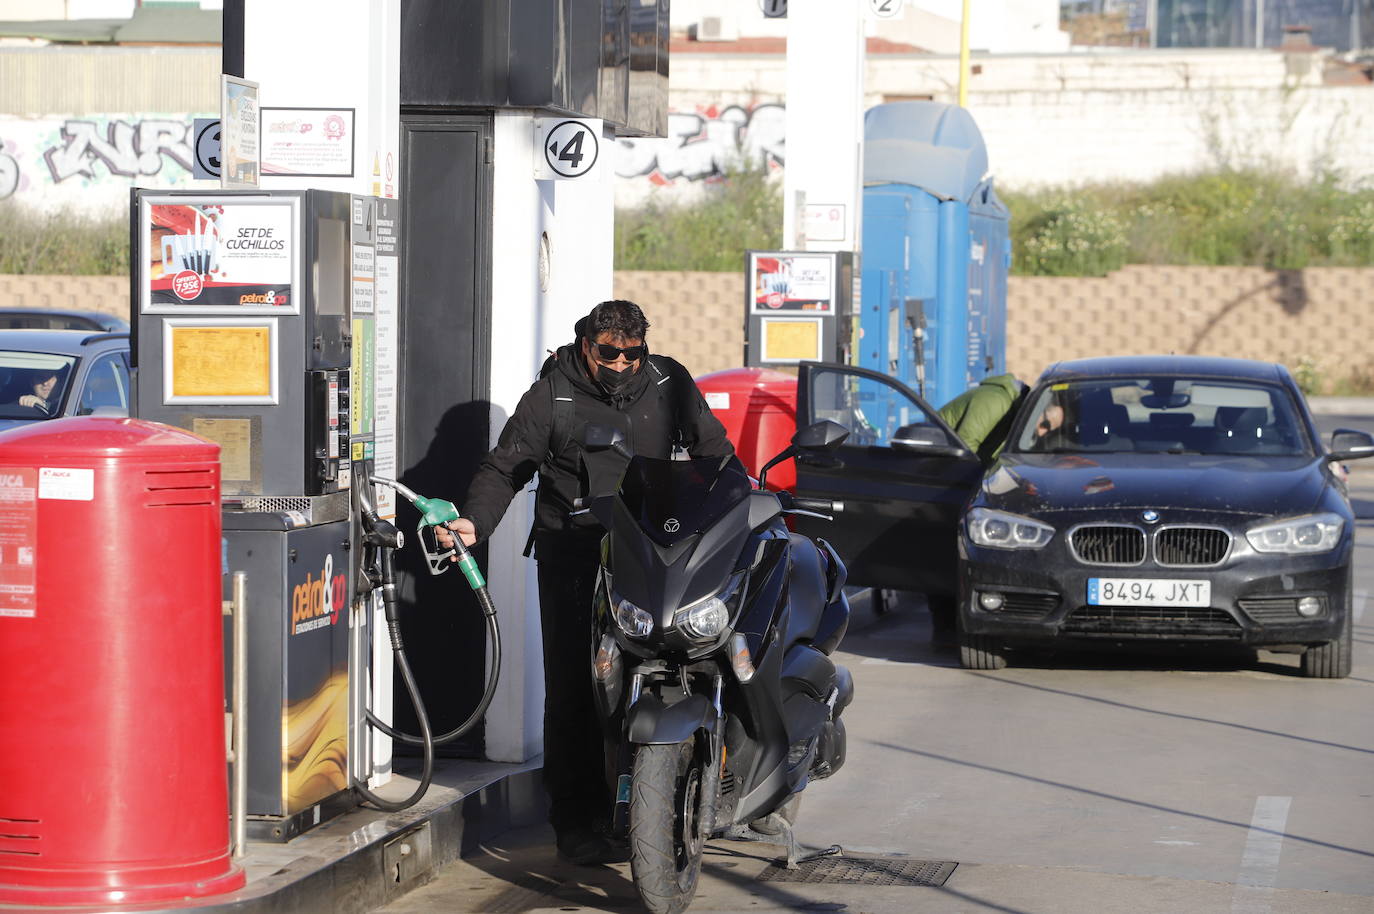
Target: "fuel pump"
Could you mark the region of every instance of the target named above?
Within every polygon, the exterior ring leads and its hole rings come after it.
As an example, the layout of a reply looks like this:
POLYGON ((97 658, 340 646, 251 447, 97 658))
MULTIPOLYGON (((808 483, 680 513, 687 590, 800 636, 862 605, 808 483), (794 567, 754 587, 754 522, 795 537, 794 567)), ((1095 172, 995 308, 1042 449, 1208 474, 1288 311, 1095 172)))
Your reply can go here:
POLYGON ((391 489, 403 493, 434 524, 458 513, 450 503, 423 497, 382 476, 395 463, 383 435, 394 435, 394 411, 383 404, 377 388, 395 389, 395 366, 382 365, 380 351, 395 354, 395 339, 386 335, 374 265, 380 252, 397 256, 397 201, 320 190, 184 191, 135 190, 131 200, 131 274, 135 277, 134 414, 184 429, 220 444, 221 562, 227 596, 231 571, 246 573, 247 687, 234 701, 247 723, 246 749, 234 762, 242 766, 249 838, 285 841, 365 800, 387 810, 403 808, 422 796, 432 774, 433 746, 457 737, 479 720, 491 701, 500 660, 494 609, 473 558, 462 552, 454 564, 429 542, 431 574, 458 563, 478 596, 495 651, 484 696, 469 720, 449 734, 432 734, 399 636, 393 559, 405 538, 388 519, 391 489), (372 737, 373 728, 425 749, 421 789, 400 804, 380 799, 366 785, 388 770, 372 737), (405 734, 384 724, 371 707, 390 703, 390 674, 394 668, 420 715, 419 734, 405 734), (391 643, 390 657, 378 641, 384 626, 391 643))

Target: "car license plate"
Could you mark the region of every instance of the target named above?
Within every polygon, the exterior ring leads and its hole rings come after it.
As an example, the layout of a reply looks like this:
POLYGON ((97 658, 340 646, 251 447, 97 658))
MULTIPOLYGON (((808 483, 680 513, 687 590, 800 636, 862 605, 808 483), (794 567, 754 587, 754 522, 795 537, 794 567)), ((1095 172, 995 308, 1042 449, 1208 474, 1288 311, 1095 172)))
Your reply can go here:
POLYGON ((1210 606, 1210 580, 1106 578, 1089 578, 1088 583, 1087 603, 1091 605, 1149 606, 1205 607, 1210 606))

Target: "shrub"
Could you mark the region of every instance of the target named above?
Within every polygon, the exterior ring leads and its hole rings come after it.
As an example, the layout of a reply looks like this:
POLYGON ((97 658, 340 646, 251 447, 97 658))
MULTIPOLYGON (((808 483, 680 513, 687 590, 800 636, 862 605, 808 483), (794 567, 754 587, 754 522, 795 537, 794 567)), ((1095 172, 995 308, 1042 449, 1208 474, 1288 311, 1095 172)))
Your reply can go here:
POLYGON ((0 274, 103 275, 123 275, 128 273, 129 243, 128 220, 117 217, 87 217, 71 212, 44 213, 11 205, 0 207, 0 274))
POLYGON ((617 210, 615 230, 615 267, 626 270, 688 270, 742 272, 745 249, 775 249, 781 245, 783 216, 782 188, 761 168, 739 167, 730 169, 723 179, 709 183, 704 198, 688 205, 651 202, 640 208, 617 210))

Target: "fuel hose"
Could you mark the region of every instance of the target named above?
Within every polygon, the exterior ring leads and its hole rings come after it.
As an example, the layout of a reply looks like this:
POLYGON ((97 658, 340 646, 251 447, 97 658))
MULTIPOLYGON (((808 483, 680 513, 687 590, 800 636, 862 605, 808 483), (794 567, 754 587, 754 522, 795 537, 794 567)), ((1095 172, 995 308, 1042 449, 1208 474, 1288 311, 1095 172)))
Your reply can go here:
MULTIPOLYGON (((492 700, 499 679, 502 651, 499 627, 496 616, 496 609, 475 558, 455 535, 455 544, 458 551, 457 564, 467 580, 477 599, 483 613, 492 655, 485 689, 481 700, 466 720, 451 731, 430 738, 431 745, 442 745, 457 739, 469 732, 484 715, 492 700)), ((368 709, 367 720, 375 728, 391 738, 408 745, 426 745, 425 735, 416 736, 393 728, 368 709)), ((427 729, 427 720, 421 729, 427 729)))
MULTIPOLYGON (((485 714, 494 696, 501 665, 501 641, 495 606, 477 562, 458 537, 454 536, 456 563, 475 594, 482 612, 491 649, 491 660, 484 693, 477 706, 465 721, 449 732, 435 736, 406 655, 400 631, 395 588, 394 551, 401 545, 401 536, 394 526, 379 518, 373 506, 364 499, 363 514, 367 543, 378 546, 383 607, 396 665, 416 713, 420 735, 409 734, 394 728, 378 717, 371 708, 366 708, 366 720, 373 727, 391 738, 406 744, 422 746, 422 773, 418 785, 409 797, 397 801, 385 800, 355 778, 354 787, 364 800, 384 812, 399 812, 417 803, 429 788, 433 774, 434 747, 453 741, 470 731, 485 714)), ((372 482, 390 486, 413 503, 423 513, 423 523, 438 524, 457 518, 458 514, 450 503, 437 499, 425 499, 398 482, 374 476, 372 482)))

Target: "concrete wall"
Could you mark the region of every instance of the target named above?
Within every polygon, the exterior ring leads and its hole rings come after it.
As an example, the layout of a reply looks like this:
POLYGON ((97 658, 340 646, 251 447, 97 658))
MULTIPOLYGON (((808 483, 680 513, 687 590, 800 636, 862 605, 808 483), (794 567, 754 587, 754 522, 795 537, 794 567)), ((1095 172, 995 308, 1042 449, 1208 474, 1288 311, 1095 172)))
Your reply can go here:
MULTIPOLYGON (((1133 266, 1100 278, 1011 277, 1009 285, 1008 367, 1020 377, 1031 381, 1052 361, 1098 355, 1174 352, 1234 356, 1282 362, 1292 369, 1307 360, 1327 382, 1374 375, 1374 354, 1367 342, 1374 330, 1374 268, 1316 268, 1300 271, 1270 271, 1258 268, 1166 267, 1133 266)), ((683 361, 695 375, 740 365, 743 359, 743 274, 623 272, 616 273, 615 295, 640 301, 654 326, 651 335, 654 347, 683 361)))
MULTIPOLYGON (((975 55, 968 104, 987 142, 990 170, 1001 186, 1018 187, 1149 179, 1169 173, 1229 167, 1275 167, 1312 175, 1331 168, 1344 174, 1351 183, 1374 178, 1374 95, 1374 87, 1323 85, 1324 56, 1313 54, 1284 54, 1273 50, 1186 49, 1059 54, 975 55)), ((636 205, 648 199, 689 200, 724 171, 725 163, 747 156, 781 169, 786 160, 782 122, 786 91, 784 56, 706 53, 674 53, 668 138, 621 140, 617 205, 636 205)), ((916 97, 953 103, 958 90, 957 58, 946 55, 882 54, 867 58, 865 105, 916 97)))

